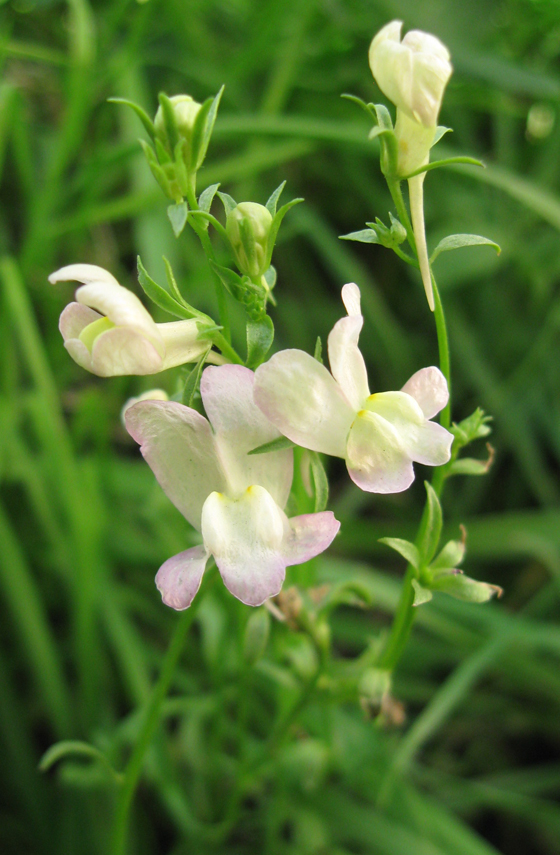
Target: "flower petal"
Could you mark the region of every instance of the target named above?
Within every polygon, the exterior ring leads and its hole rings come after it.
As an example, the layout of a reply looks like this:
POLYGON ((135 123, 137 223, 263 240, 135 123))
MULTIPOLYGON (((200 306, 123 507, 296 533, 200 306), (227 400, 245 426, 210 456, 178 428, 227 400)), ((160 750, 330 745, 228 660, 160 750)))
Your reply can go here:
POLYGON ((431 419, 446 406, 449 396, 447 382, 441 370, 433 365, 418 371, 406 382, 401 391, 413 397, 419 405, 427 419, 431 419))
POLYGON ((279 593, 285 577, 286 560, 282 553, 282 545, 288 525, 285 515, 263 487, 255 485, 250 487, 237 499, 231 499, 218 492, 212 493, 205 502, 202 512, 202 534, 206 548, 213 554, 225 585, 232 594, 246 604, 253 606, 261 605, 265 600, 279 593))
POLYGON ((426 419, 417 401, 410 395, 402 391, 381 393, 370 396, 366 403, 367 410, 375 413, 390 423, 398 435, 400 444, 412 460, 428 465, 441 465, 449 460, 453 436, 441 426, 426 419))
MULTIPOLYGON (((211 343, 206 339, 198 339, 199 332, 197 320, 192 319, 158 324, 156 326, 165 347, 165 355, 162 366, 162 370, 179 365, 195 362, 207 351, 211 343)), ((214 353, 213 357, 218 357, 218 353, 214 353)))
POLYGON ((65 307, 60 316, 59 323, 59 329, 64 340, 73 339, 77 339, 84 328, 88 326, 92 323, 101 319, 101 315, 93 310, 77 302, 71 302, 65 307))
POLYGON ((303 563, 318 555, 329 547, 340 528, 340 523, 330 511, 321 512, 297 516, 288 520, 290 529, 289 533, 283 544, 283 552, 288 566, 303 563))
POLYGON ((255 404, 253 394, 255 377, 254 372, 242 366, 229 364, 223 366, 206 368, 201 379, 201 393, 205 409, 215 432, 220 455, 233 492, 240 493, 253 484, 258 484, 268 491, 279 506, 283 508, 287 501, 293 479, 293 453, 290 449, 248 456, 248 452, 257 447, 278 438, 280 433, 255 404))
POLYGON ((355 411, 359 410, 369 394, 366 366, 362 355, 358 347, 359 336, 363 325, 363 319, 360 308, 360 292, 358 286, 353 283, 347 283, 342 290, 342 296, 349 316, 338 321, 335 325, 328 337, 328 347, 329 359, 332 375, 339 384, 349 402, 355 411))
POLYGON ((102 333, 95 338, 92 349, 92 356, 91 371, 99 376, 147 375, 160 372, 164 368, 160 353, 151 341, 135 329, 128 327, 115 327, 102 333))
POLYGON ((194 527, 200 530, 202 506, 211 492, 225 490, 226 480, 216 455, 214 440, 209 422, 195 411, 176 402, 151 400, 137 403, 126 410, 125 419, 127 430, 141 446, 141 451, 165 493, 177 508, 194 527))
POLYGON ((75 362, 83 368, 91 372, 92 372, 92 360, 91 353, 83 342, 78 338, 69 338, 64 343, 64 347, 75 362))
POLYGON ((196 546, 180 553, 167 560, 160 568, 155 579, 156 585, 162 596, 163 603, 176 610, 183 610, 189 607, 199 589, 209 555, 204 546, 196 546))
POLYGON ((454 438, 452 434, 437 423, 430 421, 426 421, 420 428, 417 434, 414 444, 407 448, 413 460, 422 464, 433 466, 443 465, 449 461, 451 454, 451 448, 454 438))
POLYGON ((409 456, 402 446, 398 433, 388 421, 374 412, 360 411, 350 431, 347 447, 347 464, 350 477, 362 489, 369 492, 386 493, 400 492, 407 489, 414 479, 413 467, 409 456))
POLYGON ((271 422, 286 436, 294 442, 309 449, 344 458, 346 441, 355 413, 350 406, 341 389, 325 367, 312 357, 301 350, 283 350, 256 370, 254 395, 256 403, 271 422))

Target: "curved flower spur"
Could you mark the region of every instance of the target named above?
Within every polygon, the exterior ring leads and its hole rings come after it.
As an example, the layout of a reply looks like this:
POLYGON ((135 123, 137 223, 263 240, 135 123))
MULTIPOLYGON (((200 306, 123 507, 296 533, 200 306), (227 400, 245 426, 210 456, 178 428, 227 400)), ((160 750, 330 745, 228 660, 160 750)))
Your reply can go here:
POLYGON ((337 321, 328 338, 328 351, 332 374, 318 361, 305 352, 293 349, 280 352, 257 369, 255 381, 255 402, 271 422, 289 439, 306 448, 345 459, 351 479, 362 489, 369 492, 386 493, 400 492, 408 488, 414 479, 413 461, 434 466, 444 464, 449 460, 453 435, 431 419, 446 405, 448 398, 447 382, 437 367, 424 368, 414 374, 400 391, 370 394, 365 363, 357 344, 363 321, 360 309, 360 290, 351 282, 343 287, 341 295, 349 316, 337 321))
POLYGON ((128 408, 124 417, 128 431, 141 446, 142 453, 166 494, 191 525, 202 533, 203 544, 187 550, 167 560, 157 573, 156 584, 166 604, 178 610, 188 608, 198 590, 208 558, 213 555, 227 589, 246 605, 257 606, 279 593, 285 577, 286 567, 304 562, 326 550, 341 526, 330 511, 287 518, 284 510, 291 488, 293 473, 293 455, 290 449, 250 455, 249 451, 280 436, 253 402, 254 372, 237 364, 205 369, 201 382, 201 394, 208 420, 193 409, 172 401, 142 401, 128 408))
POLYGON ((208 350, 207 361, 221 364, 224 360, 221 355, 209 351, 212 342, 200 335, 200 323, 193 319, 157 324, 135 294, 119 284, 113 275, 101 267, 88 264, 74 264, 63 267, 49 276, 50 283, 75 280, 84 283, 76 292, 76 302, 69 303, 61 314, 59 324, 65 347, 73 359, 83 368, 101 377, 124 375, 149 375, 183 364, 197 361, 208 350))

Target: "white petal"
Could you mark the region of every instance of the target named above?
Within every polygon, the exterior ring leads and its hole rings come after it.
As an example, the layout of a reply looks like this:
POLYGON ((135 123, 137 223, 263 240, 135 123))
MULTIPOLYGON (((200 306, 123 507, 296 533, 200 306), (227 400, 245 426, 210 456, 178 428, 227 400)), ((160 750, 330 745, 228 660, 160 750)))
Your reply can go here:
POLYGON ((68 265, 57 270, 48 277, 50 283, 53 284, 63 281, 78 281, 87 284, 91 282, 106 282, 107 284, 120 287, 118 282, 110 272, 99 266, 79 263, 77 264, 68 265))
POLYGON ((437 466, 447 463, 451 455, 451 447, 454 438, 452 434, 437 423, 430 421, 426 421, 421 427, 418 432, 415 443, 408 450, 413 460, 426 465, 437 466))
POLYGON ((98 335, 92 346, 92 372, 100 376, 147 375, 160 372, 164 368, 160 353, 151 341, 130 327, 116 327, 98 335))
POLYGON ((64 340, 73 339, 77 339, 84 328, 90 324, 102 318, 100 314, 89 308, 77 302, 70 302, 64 309, 61 314, 59 321, 59 329, 64 340))
POLYGON ((362 489, 369 492, 386 493, 400 492, 408 488, 414 479, 414 474, 410 458, 402 446, 397 431, 383 418, 375 413, 362 411, 357 417, 350 431, 347 448, 347 464, 350 477, 362 489))
POLYGON ((283 552, 288 566, 303 563, 318 555, 329 547, 340 528, 340 523, 329 510, 324 512, 316 513, 297 516, 289 519, 289 533, 283 544, 283 552))
POLYGON ((362 355, 358 347, 359 336, 363 325, 363 319, 360 308, 360 294, 359 289, 353 282, 343 286, 342 295, 349 317, 342 319, 336 323, 328 338, 328 349, 330 366, 333 376, 344 392, 347 399, 355 411, 359 411, 369 394, 366 366, 362 355))
POLYGON ((124 413, 127 430, 140 445, 142 453, 168 497, 191 524, 200 531, 202 506, 211 492, 224 490, 226 486, 225 477, 217 460, 213 435, 208 421, 195 411, 176 402, 168 401, 143 401, 132 406, 124 413))
POLYGON ((255 375, 251 370, 242 366, 230 365, 205 368, 201 382, 201 393, 205 409, 216 435, 221 458, 233 493, 240 493, 253 484, 259 484, 269 492, 277 504, 283 508, 287 501, 293 478, 293 454, 291 449, 262 454, 248 456, 248 452, 257 447, 280 437, 280 433, 255 404, 253 394, 255 375))
POLYGON ((165 347, 165 356, 163 361, 162 370, 179 365, 198 361, 204 352, 208 350, 210 342, 204 339, 198 339, 199 332, 196 319, 164 323, 156 325, 165 347))
POLYGON ((197 546, 176 555, 166 561, 160 568, 156 576, 155 582, 165 604, 176 610, 183 610, 189 607, 199 589, 209 555, 204 546, 197 546))
POLYGON ((246 605, 259 606, 267 599, 279 593, 285 577, 286 561, 282 553, 282 545, 288 525, 286 517, 267 491, 259 486, 252 486, 237 499, 231 499, 217 492, 211 494, 205 502, 202 513, 202 533, 205 546, 213 555, 224 582, 229 591, 246 605))
POLYGON ((297 350, 284 350, 256 370, 254 395, 257 404, 271 422, 286 436, 294 442, 309 449, 344 458, 345 454, 346 439, 355 414, 339 386, 325 367, 305 352, 297 350))
POLYGON ((439 368, 432 366, 420 370, 413 375, 403 387, 401 391, 411 395, 418 403, 427 419, 431 419, 446 406, 449 396, 447 382, 439 368))
POLYGON ((69 354, 76 363, 86 370, 93 372, 92 365, 92 360, 91 353, 79 338, 74 339, 70 338, 64 342, 64 346, 69 354))

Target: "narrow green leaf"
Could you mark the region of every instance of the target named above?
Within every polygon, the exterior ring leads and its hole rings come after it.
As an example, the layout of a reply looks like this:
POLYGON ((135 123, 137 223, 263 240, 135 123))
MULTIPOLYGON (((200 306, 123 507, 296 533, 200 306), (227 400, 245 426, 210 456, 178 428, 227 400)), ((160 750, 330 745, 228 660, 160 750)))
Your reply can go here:
POLYGON ((261 454, 295 447, 295 443, 283 436, 261 445, 248 452, 249 455, 261 454))
POLYGON ((448 476, 461 475, 481 476, 488 473, 489 469, 489 461, 484 461, 472 458, 463 458, 453 462, 447 472, 448 476))
POLYGON ((217 194, 221 200, 224 206, 226 216, 234 210, 237 205, 236 201, 228 194, 217 190, 217 194))
POLYGON ((188 374, 183 391, 182 398, 182 403, 188 407, 198 409, 194 406, 196 393, 199 391, 201 375, 205 365, 205 363, 211 348, 209 347, 207 351, 203 354, 195 366, 188 374))
POLYGON ((149 275, 145 269, 139 255, 137 259, 138 275, 138 280, 146 295, 158 306, 169 313, 183 319, 188 319, 194 316, 192 312, 182 305, 163 288, 154 281, 149 275))
POLYGON ((452 540, 445 545, 436 558, 431 564, 429 569, 437 575, 443 571, 450 572, 457 569, 464 559, 465 551, 465 542, 452 540))
POLYGON ((322 352, 323 348, 322 347, 322 341, 320 336, 318 336, 316 341, 314 353, 314 358, 323 365, 322 352))
POLYGON ((377 115, 375 111, 375 106, 371 103, 367 103, 357 96, 347 93, 343 93, 340 97, 356 104, 360 107, 372 118, 377 122, 377 115))
POLYGON ((215 195, 219 188, 220 184, 216 183, 211 185, 201 192, 198 200, 198 204, 201 210, 207 213, 209 213, 215 195))
POLYGON ((186 201, 185 201, 168 206, 167 213, 173 229, 176 238, 178 238, 183 230, 187 221, 189 209, 186 201))
POLYGON ((492 240, 478 235, 470 234, 456 234, 448 236, 438 243, 431 256, 430 263, 433 263, 439 254, 443 252, 452 250, 467 246, 484 245, 491 246, 496 249, 498 256, 501 251, 500 246, 492 240))
POLYGON ((410 564, 417 570, 420 568, 420 555, 416 546, 409 541, 398 538, 385 537, 379 539, 379 542, 384 543, 396 551, 410 564))
POLYGON ((379 236, 371 229, 365 229, 339 236, 339 239, 374 244, 379 244, 379 236))
POLYGON ((453 129, 448 127, 443 126, 439 126, 436 128, 436 132, 433 139, 431 147, 433 148, 442 138, 442 137, 448 133, 453 132, 453 129))
POLYGON ((442 527, 442 511, 438 496, 429 482, 425 482, 425 486, 427 493, 427 523, 420 547, 420 553, 422 556, 424 564, 429 564, 434 556, 438 546, 442 527))
POLYGON ((431 601, 433 596, 431 591, 420 584, 416 579, 412 579, 412 584, 415 594, 413 604, 413 606, 418 606, 430 601, 431 601))
POLYGON ((402 180, 407 180, 419 174, 450 165, 457 164, 465 164, 478 166, 484 169, 485 165, 483 162, 475 158, 464 156, 458 156, 435 161, 422 166, 402 178, 402 180))
POLYGON ((88 743, 76 740, 66 740, 57 743, 49 748, 42 757, 38 767, 41 772, 46 772, 57 762, 68 757, 86 757, 100 762, 111 774, 115 781, 121 782, 122 778, 121 774, 116 771, 111 764, 105 754, 95 747, 88 743))
POLYGON ((271 195, 267 202, 265 206, 273 218, 276 214, 277 204, 279 198, 286 184, 285 179, 276 189, 271 195))
POLYGON ((192 171, 196 172, 204 160, 206 150, 204 147, 205 132, 209 113, 214 99, 210 97, 203 102, 196 116, 192 129, 190 141, 189 163, 189 167, 192 171))
POLYGON ((315 496, 315 500, 314 513, 323 512, 327 508, 329 493, 329 487, 328 480, 324 466, 321 457, 317 451, 310 451, 310 467, 315 496))
POLYGON ((222 96, 224 91, 225 85, 222 85, 220 89, 212 101, 206 120, 202 144, 199 153, 197 168, 201 165, 206 155, 213 130, 222 96))
POLYGON ((272 254, 280 226, 283 219, 287 212, 294 206, 304 201, 303 198, 297 198, 282 206, 276 213, 274 217, 269 231, 267 251, 267 266, 270 265, 272 254))
POLYGON ((152 140, 155 138, 155 128, 153 122, 145 111, 137 104, 127 99, 118 97, 112 97, 107 99, 109 103, 122 104, 132 108, 144 126, 152 140))
POLYGON ((460 600, 473 603, 481 603, 489 601, 495 595, 500 597, 503 592, 499 586, 493 585, 475 580, 462 574, 462 572, 442 575, 433 581, 433 589, 446 593, 460 600))
POLYGON ((209 263, 222 282, 227 291, 237 300, 241 300, 245 289, 243 279, 236 273, 230 269, 219 265, 211 259, 209 259, 209 263))
POLYGON ((378 123, 381 129, 389 131, 393 131, 393 125, 390 113, 386 106, 382 104, 374 104, 373 107, 375 111, 378 123))
POLYGON ((263 317, 257 320, 247 320, 247 360, 246 365, 250 368, 256 368, 262 363, 272 344, 274 337, 274 328, 272 320, 268 315, 264 315, 263 317))

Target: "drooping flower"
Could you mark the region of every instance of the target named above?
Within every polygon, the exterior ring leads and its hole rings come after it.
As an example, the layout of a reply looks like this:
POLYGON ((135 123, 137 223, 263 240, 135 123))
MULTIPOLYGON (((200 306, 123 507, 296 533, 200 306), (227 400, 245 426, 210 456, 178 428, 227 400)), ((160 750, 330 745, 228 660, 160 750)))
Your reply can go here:
MULTIPOLYGON (((209 339, 199 338, 199 327, 195 319, 156 324, 137 296, 119 284, 112 274, 97 265, 75 264, 61 268, 49 276, 50 283, 75 280, 84 283, 76 292, 76 302, 69 303, 61 314, 59 326, 67 351, 80 366, 99 376, 136 375, 150 375, 181 364, 197 361, 210 346, 209 339)), ((207 361, 221 364, 224 360, 220 354, 209 352, 207 361)))
MULTIPOLYGON (((430 149, 434 142, 438 117, 445 88, 452 72, 449 51, 434 35, 415 30, 409 31, 401 41, 402 21, 391 21, 374 38, 369 49, 369 62, 372 73, 381 90, 398 108, 395 129, 398 145, 398 174, 403 178, 428 163, 430 149)), ((423 207, 423 185, 425 171, 409 179, 409 189, 412 220, 423 282, 430 307, 433 312, 434 304, 425 235, 423 207)))
POLYGON ((141 446, 142 453, 168 497, 191 524, 202 533, 203 544, 187 550, 167 560, 157 573, 156 582, 165 603, 175 609, 187 609, 198 590, 208 558, 213 555, 227 589, 245 604, 257 606, 280 591, 287 567, 307 561, 327 548, 337 533, 340 525, 331 512, 308 514, 288 519, 284 510, 292 484, 293 458, 291 449, 248 455, 249 451, 279 437, 278 432, 255 405, 253 399, 254 373, 238 364, 205 369, 201 383, 201 395, 209 421, 193 409, 172 401, 142 401, 128 408, 125 417, 127 430, 141 446))
POLYGON ((348 315, 336 323, 328 338, 328 349, 331 371, 305 352, 296 349, 281 351, 257 369, 255 381, 255 402, 282 434, 303 447, 345 459, 351 479, 362 489, 369 492, 390 493, 406 490, 414 479, 413 462, 436 466, 448 462, 453 435, 431 419, 448 403, 447 382, 438 367, 428 367, 416 372, 399 392, 370 393, 364 360, 357 343, 363 323, 360 307, 360 290, 353 282, 342 287, 342 296, 348 315))

